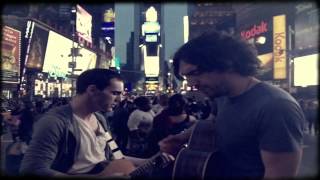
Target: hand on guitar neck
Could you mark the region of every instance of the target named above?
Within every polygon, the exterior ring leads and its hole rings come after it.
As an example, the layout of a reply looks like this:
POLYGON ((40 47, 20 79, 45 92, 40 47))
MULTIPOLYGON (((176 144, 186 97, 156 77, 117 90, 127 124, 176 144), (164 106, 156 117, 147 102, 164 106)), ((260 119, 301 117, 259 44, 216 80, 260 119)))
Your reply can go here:
POLYGON ((163 152, 176 156, 178 153, 184 146, 188 141, 190 137, 195 126, 196 125, 194 125, 190 127, 190 128, 183 132, 179 134, 174 135, 170 135, 160 141, 158 144, 160 146, 160 150, 163 152))

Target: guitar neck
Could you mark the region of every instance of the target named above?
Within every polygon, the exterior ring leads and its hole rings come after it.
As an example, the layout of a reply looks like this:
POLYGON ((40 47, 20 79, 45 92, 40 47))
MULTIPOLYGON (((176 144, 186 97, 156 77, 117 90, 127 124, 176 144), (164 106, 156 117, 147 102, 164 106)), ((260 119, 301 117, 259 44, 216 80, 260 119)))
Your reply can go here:
POLYGON ((169 159, 165 158, 165 155, 160 152, 159 152, 152 158, 148 161, 142 165, 140 166, 132 172, 130 174, 131 177, 140 177, 149 172, 154 168, 157 167, 163 168, 169 165, 175 159, 169 159))
POLYGON ((144 174, 145 173, 149 170, 153 168, 154 165, 155 167, 156 162, 155 164, 155 159, 153 159, 140 166, 132 172, 130 173, 130 177, 137 177, 144 174))

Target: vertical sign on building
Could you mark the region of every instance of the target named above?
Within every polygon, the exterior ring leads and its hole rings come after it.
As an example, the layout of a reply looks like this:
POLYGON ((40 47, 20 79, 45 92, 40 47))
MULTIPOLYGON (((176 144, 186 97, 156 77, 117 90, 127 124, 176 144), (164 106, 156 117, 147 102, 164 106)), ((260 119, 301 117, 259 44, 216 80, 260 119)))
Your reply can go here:
POLYGON ((274 71, 273 75, 274 79, 286 79, 286 30, 286 16, 284 15, 273 16, 273 44, 274 64, 274 71))
POLYGON ((77 5, 76 20, 76 27, 77 35, 82 38, 86 41, 90 43, 92 43, 92 37, 91 33, 92 29, 92 16, 84 9, 79 5, 77 5))
POLYGON ((13 83, 19 83, 20 78, 20 54, 21 32, 17 30, 7 26, 4 26, 2 29, 1 51, 1 80, 2 82, 13 83))

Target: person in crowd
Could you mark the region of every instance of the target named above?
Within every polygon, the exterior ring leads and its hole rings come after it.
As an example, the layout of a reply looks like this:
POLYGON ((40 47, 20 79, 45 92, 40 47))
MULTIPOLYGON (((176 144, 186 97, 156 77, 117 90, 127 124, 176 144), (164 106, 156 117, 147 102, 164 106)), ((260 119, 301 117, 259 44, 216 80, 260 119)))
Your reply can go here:
POLYGON ((168 106, 159 114, 154 117, 152 130, 149 137, 149 145, 148 149, 150 154, 152 155, 156 153, 160 150, 158 144, 158 142, 167 136, 177 134, 189 128, 192 124, 196 122, 196 118, 193 116, 186 113, 187 101, 183 95, 179 94, 174 94, 169 98, 168 102, 168 106))
MULTIPOLYGON (((186 113, 187 101, 183 95, 179 94, 174 94, 169 98, 168 102, 168 106, 159 114, 154 118, 152 130, 148 139, 148 150, 147 152, 150 157, 160 151, 158 144, 158 142, 164 138, 169 135, 173 135, 178 134, 182 132, 192 126, 196 121, 195 117, 186 113)), ((169 177, 172 172, 172 165, 164 169, 160 169, 152 174, 156 177, 169 177)))
POLYGON ((154 104, 152 108, 153 112, 154 110, 155 115, 159 115, 157 114, 161 113, 162 110, 167 107, 168 103, 169 96, 167 95, 169 94, 164 93, 166 94, 161 94, 157 97, 159 97, 159 99, 158 103, 154 104))
POLYGON ((317 105, 315 101, 311 100, 310 100, 306 102, 306 108, 305 115, 308 122, 308 132, 311 134, 316 134, 318 133, 318 129, 317 114, 317 105))
POLYGON ((155 115, 153 111, 152 110, 151 103, 148 97, 144 96, 138 96, 134 101, 135 106, 136 104, 137 109, 133 111, 130 115, 128 120, 127 125, 129 129, 128 152, 129 154, 140 157, 145 157, 145 152, 147 148, 147 138, 152 128, 153 119, 155 115))
POLYGON ((110 139, 109 129, 103 116, 98 111, 110 110, 119 98, 123 90, 123 81, 119 74, 113 71, 106 69, 91 69, 81 73, 76 82, 76 96, 72 98, 69 104, 60 106, 52 109, 41 117, 34 126, 34 133, 31 141, 22 161, 20 172, 24 175, 51 176, 92 176, 94 177, 116 175, 120 172, 123 176, 133 171, 136 165, 145 161, 128 157, 125 159, 115 159, 115 154, 112 153, 112 147, 107 143, 110 139))
POLYGON ((21 119, 20 118, 22 110, 22 108, 23 107, 19 106, 14 109, 14 110, 10 112, 10 114, 6 120, 7 125, 8 123, 9 130, 11 134, 12 139, 15 143, 16 142, 19 140, 19 127, 21 123, 21 119))
MULTIPOLYGON (((296 100, 287 92, 270 84, 261 81, 254 77, 260 66, 257 54, 250 44, 238 37, 219 32, 213 31, 204 34, 187 42, 174 54, 173 63, 175 75, 181 79, 186 78, 189 86, 193 86, 217 102, 217 114, 213 121, 215 130, 215 144, 211 152, 215 152, 213 161, 208 162, 206 168, 206 177, 235 178, 276 178, 293 177, 297 175, 302 156, 303 126, 305 119, 302 111, 296 100)), ((159 142, 160 149, 165 152, 176 154, 188 140, 192 133, 193 127, 177 135, 171 135, 159 142)))
POLYGON ((119 147, 122 152, 126 154, 127 150, 127 146, 129 133, 129 129, 127 125, 130 114, 136 109, 133 102, 127 97, 115 108, 113 115, 111 118, 111 130, 114 136, 115 140, 119 147))
POLYGON ((24 103, 24 107, 21 111, 19 117, 21 122, 18 129, 18 133, 19 137, 22 142, 26 142, 26 143, 28 146, 32 137, 33 130, 33 126, 36 114, 34 106, 32 102, 30 101, 25 101, 24 103))

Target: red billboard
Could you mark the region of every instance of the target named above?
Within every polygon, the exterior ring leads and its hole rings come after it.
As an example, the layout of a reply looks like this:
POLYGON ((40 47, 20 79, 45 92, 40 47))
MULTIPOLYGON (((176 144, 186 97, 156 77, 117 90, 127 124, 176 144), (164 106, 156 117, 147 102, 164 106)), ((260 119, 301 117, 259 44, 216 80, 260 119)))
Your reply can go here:
POLYGON ((21 32, 17 30, 7 26, 4 26, 2 29, 1 51, 1 80, 2 82, 13 83, 19 83, 20 75, 20 56, 21 48, 20 50, 21 36, 21 32))

